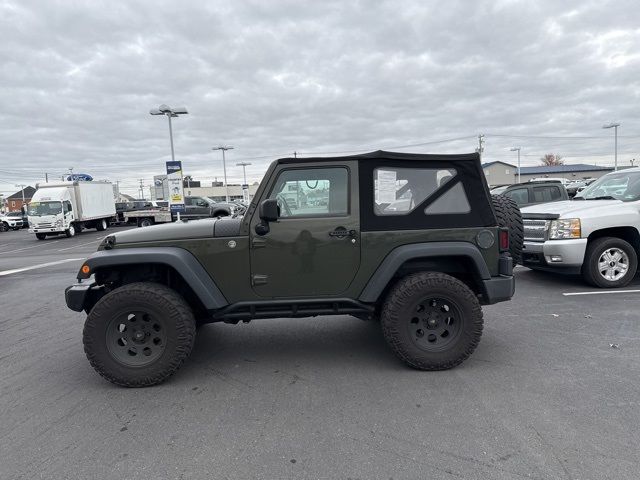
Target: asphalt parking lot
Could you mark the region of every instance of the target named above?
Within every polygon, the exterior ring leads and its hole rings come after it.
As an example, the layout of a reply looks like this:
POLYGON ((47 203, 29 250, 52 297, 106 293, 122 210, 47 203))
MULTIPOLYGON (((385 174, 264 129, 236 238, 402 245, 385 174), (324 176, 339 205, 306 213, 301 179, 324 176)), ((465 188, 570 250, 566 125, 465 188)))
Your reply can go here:
MULTIPOLYGON (((123 389, 105 382, 88 364, 81 345, 82 316, 65 308, 62 289, 72 282, 83 258, 93 251, 105 233, 86 231, 72 239, 60 237, 39 241, 25 231, 0 233, 0 478, 129 478, 234 478, 280 478, 591 479, 637 479, 640 474, 640 384, 639 380, 640 296, 638 292, 567 296, 563 293, 596 292, 577 279, 517 269, 517 293, 511 302, 485 307, 485 328, 481 344, 471 358, 454 370, 432 373, 414 371, 403 366, 386 347, 377 324, 348 317, 258 320, 247 325, 207 325, 200 330, 191 360, 164 385, 145 389, 123 389)), ((624 290, 640 289, 639 279, 624 290)))

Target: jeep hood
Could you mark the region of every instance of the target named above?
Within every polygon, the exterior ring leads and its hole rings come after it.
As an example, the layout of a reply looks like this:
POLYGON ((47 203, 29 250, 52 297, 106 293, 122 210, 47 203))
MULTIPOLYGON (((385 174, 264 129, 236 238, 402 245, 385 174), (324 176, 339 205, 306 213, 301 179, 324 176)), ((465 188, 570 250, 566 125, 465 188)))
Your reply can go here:
POLYGON ((208 219, 184 221, 156 225, 148 227, 141 227, 108 235, 116 238, 115 245, 129 243, 151 242, 194 238, 212 238, 214 235, 214 225, 218 220, 214 218, 208 219))
POLYGON ((527 218, 527 214, 545 214, 558 215, 562 218, 580 218, 586 216, 591 216, 607 215, 611 214, 613 208, 619 208, 623 206, 624 202, 617 200, 569 200, 528 206, 521 209, 523 218, 527 218))

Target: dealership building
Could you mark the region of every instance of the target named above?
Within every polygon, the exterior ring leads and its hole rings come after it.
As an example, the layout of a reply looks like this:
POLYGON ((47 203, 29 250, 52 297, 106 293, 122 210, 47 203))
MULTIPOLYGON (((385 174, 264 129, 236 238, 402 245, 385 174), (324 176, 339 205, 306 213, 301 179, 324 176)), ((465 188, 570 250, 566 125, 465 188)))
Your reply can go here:
MULTIPOLYGON (((563 178, 569 180, 580 180, 597 178, 614 170, 613 167, 607 167, 585 164, 567 164, 569 165, 549 166, 539 166, 521 167, 521 175, 520 182, 526 182, 535 178, 563 178)), ((518 179, 518 167, 512 164, 500 161, 495 161, 481 164, 488 184, 492 186, 510 184, 516 183, 518 179)))

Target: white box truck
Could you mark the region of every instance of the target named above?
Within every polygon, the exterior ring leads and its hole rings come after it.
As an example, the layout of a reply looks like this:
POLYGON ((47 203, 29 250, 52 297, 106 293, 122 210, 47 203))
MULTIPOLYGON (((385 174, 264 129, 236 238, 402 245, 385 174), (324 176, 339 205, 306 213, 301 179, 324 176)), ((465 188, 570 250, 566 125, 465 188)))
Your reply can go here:
POLYGON ((95 228, 99 231, 105 230, 109 225, 110 220, 115 214, 115 203, 113 186, 110 182, 102 181, 69 181, 62 182, 39 184, 28 208, 29 232, 35 234, 38 239, 43 240, 49 235, 56 235, 64 233, 68 238, 80 233, 85 228, 95 228))

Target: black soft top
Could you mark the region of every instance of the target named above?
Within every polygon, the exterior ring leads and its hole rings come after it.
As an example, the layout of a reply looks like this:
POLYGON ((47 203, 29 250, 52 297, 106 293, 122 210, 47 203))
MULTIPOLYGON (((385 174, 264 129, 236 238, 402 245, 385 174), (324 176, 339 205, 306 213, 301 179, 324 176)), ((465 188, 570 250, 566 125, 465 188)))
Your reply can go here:
POLYGON ((369 159, 374 160, 394 160, 417 161, 459 162, 475 162, 480 163, 480 157, 478 153, 452 154, 433 154, 413 153, 393 152, 379 150, 363 154, 332 157, 289 157, 278 159, 277 162, 283 164, 310 162, 357 160, 369 159))
POLYGON ((389 152, 381 150, 363 154, 337 157, 284 158, 277 161, 282 164, 298 164, 309 162, 357 161, 359 168, 359 194, 361 227, 362 231, 412 230, 416 229, 485 227, 497 225, 489 191, 478 153, 452 154, 432 154, 389 152), (409 214, 395 216, 387 215, 383 216, 377 215, 374 208, 374 169, 386 167, 409 168, 454 169, 456 173, 454 180, 446 183, 429 196, 409 214), (426 215, 424 210, 458 184, 462 184, 470 206, 469 212, 452 214, 426 215), (428 167, 418 162, 428 163, 428 167))

